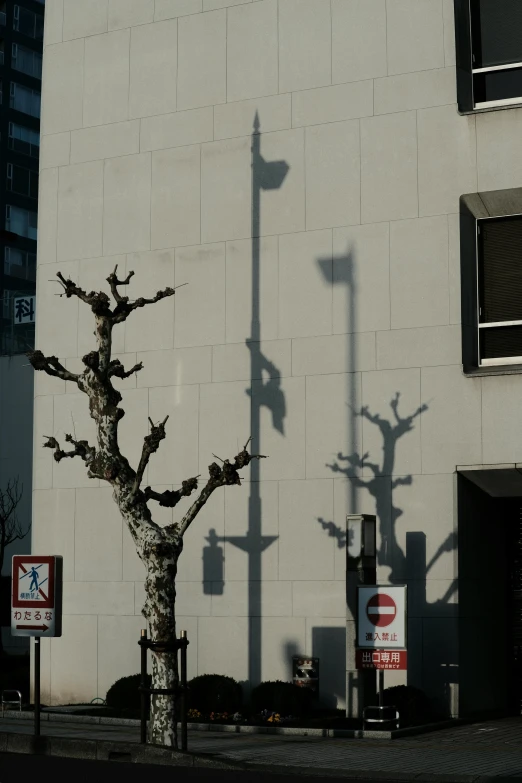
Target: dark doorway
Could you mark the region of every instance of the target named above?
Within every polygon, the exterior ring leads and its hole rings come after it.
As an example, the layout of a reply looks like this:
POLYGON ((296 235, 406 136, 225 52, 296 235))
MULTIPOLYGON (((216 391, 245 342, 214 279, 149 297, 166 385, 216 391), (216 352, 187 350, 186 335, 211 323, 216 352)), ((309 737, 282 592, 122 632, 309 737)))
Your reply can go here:
POLYGON ((459 581, 459 669, 460 675, 459 712, 461 717, 479 717, 522 714, 522 495, 513 497, 495 497, 480 486, 479 470, 471 481, 458 473, 457 480, 458 497, 459 581))
POLYGON ((507 626, 508 634, 508 663, 511 686, 508 690, 509 695, 508 704, 510 712, 517 715, 522 715, 522 499, 516 499, 510 506, 507 543, 508 582, 507 586, 508 622, 507 626))

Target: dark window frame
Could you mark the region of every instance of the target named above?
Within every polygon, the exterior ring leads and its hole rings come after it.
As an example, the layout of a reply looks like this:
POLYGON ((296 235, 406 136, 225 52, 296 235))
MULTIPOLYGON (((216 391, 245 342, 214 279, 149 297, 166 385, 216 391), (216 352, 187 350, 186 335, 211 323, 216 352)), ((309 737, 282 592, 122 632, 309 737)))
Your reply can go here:
MULTIPOLYGON (((484 294, 480 284, 483 267, 481 231, 492 221, 499 222, 508 219, 522 220, 522 187, 508 190, 469 194, 462 196, 460 200, 460 231, 462 359, 464 373, 469 375, 482 374, 522 373, 522 351, 520 356, 481 357, 481 345, 485 346, 485 340, 497 329, 507 330, 511 328, 522 331, 522 320, 520 323, 503 318, 494 321, 488 320, 485 310, 481 314, 481 306, 484 301, 484 294)), ((499 337, 499 331, 493 337, 499 337)))
POLYGON ((517 59, 497 65, 484 65, 480 62, 481 48, 478 19, 480 12, 480 0, 454 0, 456 56, 457 94, 459 112, 466 114, 484 110, 499 109, 522 105, 522 51, 517 59))

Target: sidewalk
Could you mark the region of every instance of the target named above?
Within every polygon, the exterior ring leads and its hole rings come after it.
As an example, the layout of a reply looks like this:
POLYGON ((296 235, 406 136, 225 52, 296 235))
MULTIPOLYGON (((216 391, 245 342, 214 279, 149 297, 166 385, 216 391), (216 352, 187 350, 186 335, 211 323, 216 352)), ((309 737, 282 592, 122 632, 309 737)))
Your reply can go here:
MULTIPOLYGON (((193 754, 208 754, 208 766, 222 766, 228 762, 235 763, 243 767, 293 771, 297 774, 316 774, 384 778, 395 781, 415 780, 460 783, 505 779, 522 781, 522 718, 509 718, 482 723, 463 725, 416 736, 391 740, 369 740, 328 738, 290 735, 280 736, 262 734, 250 735, 209 731, 189 731, 188 750, 193 754)), ((41 727, 42 737, 63 739, 46 740, 54 755, 73 755, 88 758, 101 758, 95 746, 103 744, 106 758, 120 757, 150 763, 172 763, 167 760, 168 752, 162 750, 160 762, 144 757, 139 742, 139 729, 134 726, 89 724, 63 720, 59 715, 58 720, 43 721, 41 727), (120 751, 113 751, 116 744, 120 751)), ((33 721, 0 718, 0 751, 34 752, 32 741, 33 721)), ((187 763, 187 757, 179 755, 174 763, 187 763)))

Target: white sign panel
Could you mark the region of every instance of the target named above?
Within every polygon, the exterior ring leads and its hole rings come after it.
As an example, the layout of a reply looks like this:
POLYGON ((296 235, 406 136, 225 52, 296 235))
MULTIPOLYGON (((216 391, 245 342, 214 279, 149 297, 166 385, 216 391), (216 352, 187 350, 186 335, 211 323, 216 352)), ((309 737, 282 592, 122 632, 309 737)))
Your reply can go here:
POLYGON ((12 558, 11 631, 13 636, 43 636, 48 637, 61 636, 62 584, 62 556, 17 555, 12 558))
POLYGON ((374 586, 358 586, 358 620, 357 647, 373 649, 403 649, 407 647, 406 638, 406 586, 374 586))
POLYGON ((36 296, 29 296, 23 297, 16 297, 13 301, 14 305, 13 318, 15 325, 27 324, 31 324, 35 323, 35 314, 36 296))

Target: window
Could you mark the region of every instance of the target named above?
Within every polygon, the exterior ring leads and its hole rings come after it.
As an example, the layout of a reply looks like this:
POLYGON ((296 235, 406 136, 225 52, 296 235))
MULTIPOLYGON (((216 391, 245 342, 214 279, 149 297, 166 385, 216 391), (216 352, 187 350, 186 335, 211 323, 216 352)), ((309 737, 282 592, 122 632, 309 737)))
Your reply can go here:
POLYGON ((469 372, 475 369, 507 365, 522 365, 522 189, 516 189, 468 195, 461 198, 461 262, 463 358, 464 370, 469 372))
POLYGON ((24 237, 35 240, 37 239, 37 213, 35 212, 9 205, 6 205, 6 212, 5 229, 24 237))
POLYGON ((35 281, 36 277, 36 256, 35 254, 5 246, 4 259, 4 273, 10 276, 29 281, 35 281))
POLYGON ((7 165, 7 190, 36 199, 38 198, 38 172, 26 168, 9 163, 7 165))
POLYGON ((457 53, 457 85, 459 110, 463 111, 522 103, 522 3, 518 0, 455 0, 456 41, 457 53))
POLYGON ((43 16, 40 15, 18 5, 14 5, 13 14, 13 29, 27 36, 37 40, 43 40, 43 16))
POLYGON ((41 54, 21 45, 14 43, 12 46, 12 58, 11 63, 13 69, 17 70, 41 80, 42 70, 42 56, 41 54))
POLYGON ((10 89, 10 107, 16 110, 38 118, 40 117, 40 104, 41 96, 39 92, 23 86, 15 82, 11 82, 10 89))
POLYGON ((39 157, 39 153, 40 137, 38 132, 32 129, 11 122, 9 125, 9 148, 17 152, 37 158, 39 157))

